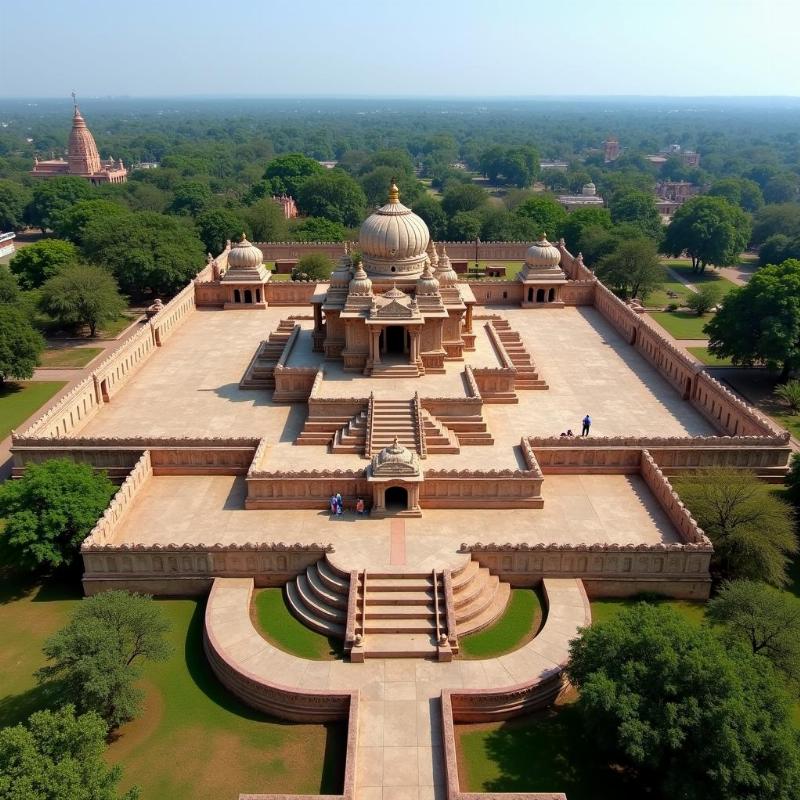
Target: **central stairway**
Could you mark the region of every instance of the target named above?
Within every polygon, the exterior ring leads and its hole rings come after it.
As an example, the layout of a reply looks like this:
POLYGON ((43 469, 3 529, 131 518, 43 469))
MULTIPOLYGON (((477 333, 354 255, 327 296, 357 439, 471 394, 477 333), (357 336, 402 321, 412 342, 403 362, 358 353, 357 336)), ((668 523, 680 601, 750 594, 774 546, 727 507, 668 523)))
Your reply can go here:
POLYGON ((421 449, 418 434, 418 427, 414 400, 389 400, 373 399, 369 433, 367 437, 369 444, 369 451, 365 452, 365 456, 370 458, 385 448, 392 445, 396 436, 401 445, 421 455, 421 449))

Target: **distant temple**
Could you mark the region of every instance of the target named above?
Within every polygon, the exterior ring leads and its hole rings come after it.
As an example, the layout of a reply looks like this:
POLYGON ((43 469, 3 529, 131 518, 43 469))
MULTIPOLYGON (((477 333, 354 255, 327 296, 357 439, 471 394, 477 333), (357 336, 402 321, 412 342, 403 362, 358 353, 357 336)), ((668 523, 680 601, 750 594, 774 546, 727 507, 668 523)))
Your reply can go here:
POLYGON ((279 196, 272 196, 272 200, 281 206, 285 219, 295 219, 298 215, 298 210, 295 202, 293 198, 284 194, 279 196))
POLYGON ((67 159, 35 160, 34 167, 30 174, 34 177, 43 178, 74 176, 85 178, 94 184, 113 183, 121 183, 126 181, 128 172, 121 160, 117 161, 113 159, 101 160, 93 137, 80 112, 73 92, 74 111, 72 128, 69 139, 67 159))

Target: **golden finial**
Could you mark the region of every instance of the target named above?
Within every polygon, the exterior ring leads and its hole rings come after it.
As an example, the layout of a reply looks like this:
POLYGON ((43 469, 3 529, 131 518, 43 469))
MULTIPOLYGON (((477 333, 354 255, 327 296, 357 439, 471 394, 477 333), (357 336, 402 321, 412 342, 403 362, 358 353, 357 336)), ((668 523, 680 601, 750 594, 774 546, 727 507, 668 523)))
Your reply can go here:
POLYGON ((396 177, 392 177, 390 189, 389 194, 389 203, 399 203, 399 190, 396 184, 396 177))
POLYGON ((244 232, 242 232, 240 242, 243 242, 247 240, 246 237, 246 233, 244 232))
POLYGON ((546 232, 542 232, 540 235, 539 241, 546 241, 546 232))

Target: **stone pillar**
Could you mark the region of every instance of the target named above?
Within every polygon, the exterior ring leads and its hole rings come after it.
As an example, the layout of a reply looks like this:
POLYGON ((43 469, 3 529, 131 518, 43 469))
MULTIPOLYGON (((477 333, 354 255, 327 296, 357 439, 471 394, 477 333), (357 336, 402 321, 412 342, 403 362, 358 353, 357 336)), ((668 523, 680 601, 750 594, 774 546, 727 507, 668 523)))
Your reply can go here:
POLYGON ((313 304, 314 316, 314 330, 317 332, 321 331, 322 327, 322 308, 320 304, 313 304))
POLYGON ((419 331, 415 329, 410 329, 410 358, 409 360, 411 364, 416 364, 420 356, 420 336, 419 331))
POLYGON ((371 334, 370 338, 371 344, 370 348, 373 364, 381 364, 380 351, 380 329, 376 328, 371 330, 371 334))
POLYGON ((472 324, 473 308, 472 304, 468 304, 466 308, 465 323, 465 333, 472 333, 472 324))

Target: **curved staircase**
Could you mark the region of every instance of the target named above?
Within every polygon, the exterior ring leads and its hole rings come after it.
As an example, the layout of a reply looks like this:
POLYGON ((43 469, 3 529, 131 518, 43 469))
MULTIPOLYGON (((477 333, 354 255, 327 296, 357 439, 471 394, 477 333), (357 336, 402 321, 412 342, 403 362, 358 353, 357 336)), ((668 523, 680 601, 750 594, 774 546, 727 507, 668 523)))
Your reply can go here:
POLYGON ((349 574, 339 570, 326 559, 321 559, 291 581, 287 583, 285 589, 287 604, 296 618, 308 627, 328 637, 344 639, 347 614, 348 597, 350 582, 349 574))
POLYGON ((461 636, 479 631, 495 622, 505 610, 510 598, 510 585, 489 572, 488 568, 480 566, 477 561, 470 560, 465 566, 452 572, 452 587, 457 636, 461 636))

